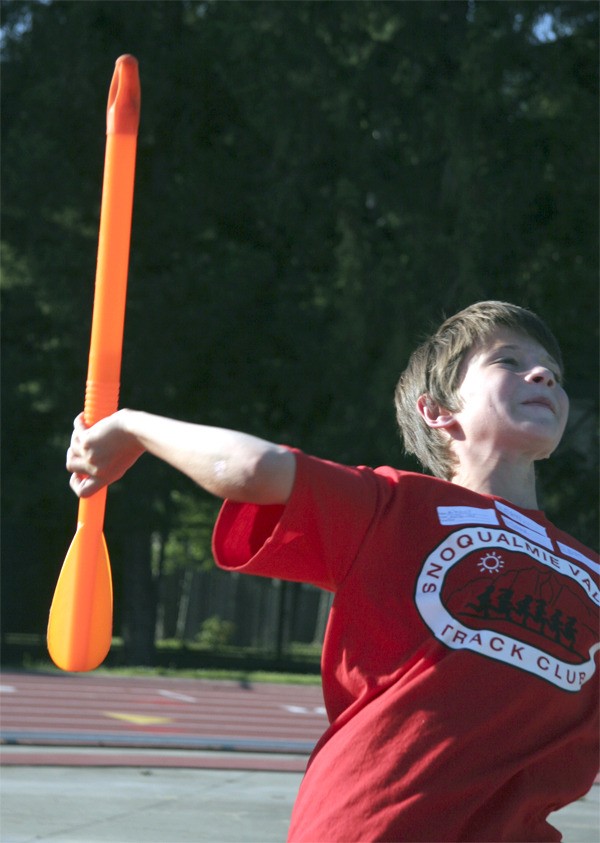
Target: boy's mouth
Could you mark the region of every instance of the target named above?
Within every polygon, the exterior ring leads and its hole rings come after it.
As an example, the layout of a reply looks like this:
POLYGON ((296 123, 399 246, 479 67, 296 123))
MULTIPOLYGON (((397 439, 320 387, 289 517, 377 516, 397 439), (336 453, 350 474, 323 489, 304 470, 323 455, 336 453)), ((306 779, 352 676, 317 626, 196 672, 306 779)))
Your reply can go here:
POLYGON ((554 414, 556 414, 556 408, 554 404, 550 399, 542 397, 537 398, 533 398, 523 402, 523 404, 528 405, 540 406, 544 407, 548 409, 554 414))

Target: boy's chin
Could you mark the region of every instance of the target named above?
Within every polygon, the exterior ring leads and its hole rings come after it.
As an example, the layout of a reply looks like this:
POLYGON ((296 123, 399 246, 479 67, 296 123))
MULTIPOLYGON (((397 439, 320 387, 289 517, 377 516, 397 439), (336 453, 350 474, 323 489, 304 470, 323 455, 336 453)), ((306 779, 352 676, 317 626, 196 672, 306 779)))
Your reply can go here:
POLYGON ((557 448, 562 438, 562 430, 559 435, 556 429, 552 430, 541 430, 537 427, 534 429, 526 429, 521 431, 520 440, 524 451, 529 453, 535 461, 540 460, 548 459, 557 448))
POLYGON ((541 461, 549 459, 555 451, 558 446, 559 442, 553 441, 540 446, 536 453, 534 451, 533 461, 541 461))

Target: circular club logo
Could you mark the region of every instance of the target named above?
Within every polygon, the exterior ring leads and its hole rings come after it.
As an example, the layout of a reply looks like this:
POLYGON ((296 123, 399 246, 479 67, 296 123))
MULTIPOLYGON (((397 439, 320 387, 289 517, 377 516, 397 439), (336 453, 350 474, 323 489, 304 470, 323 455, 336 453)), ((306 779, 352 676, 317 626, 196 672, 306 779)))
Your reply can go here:
POLYGON ((420 614, 437 639, 451 649, 466 649, 536 675, 567 691, 576 692, 593 676, 596 668, 594 654, 600 647, 595 635, 599 598, 598 590, 586 569, 571 561, 558 556, 537 544, 505 529, 486 527, 465 527, 449 535, 426 559, 417 581, 415 599, 420 614))

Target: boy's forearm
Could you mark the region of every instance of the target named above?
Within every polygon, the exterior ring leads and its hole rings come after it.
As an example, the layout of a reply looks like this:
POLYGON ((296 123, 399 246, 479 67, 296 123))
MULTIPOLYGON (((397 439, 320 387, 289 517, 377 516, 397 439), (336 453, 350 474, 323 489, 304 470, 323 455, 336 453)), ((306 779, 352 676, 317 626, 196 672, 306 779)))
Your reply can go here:
POLYGON ((120 414, 123 428, 141 448, 185 474, 200 486, 218 497, 259 504, 281 504, 286 503, 292 490, 295 474, 295 456, 285 448, 247 434, 226 429, 193 424, 131 410, 123 410, 120 414))

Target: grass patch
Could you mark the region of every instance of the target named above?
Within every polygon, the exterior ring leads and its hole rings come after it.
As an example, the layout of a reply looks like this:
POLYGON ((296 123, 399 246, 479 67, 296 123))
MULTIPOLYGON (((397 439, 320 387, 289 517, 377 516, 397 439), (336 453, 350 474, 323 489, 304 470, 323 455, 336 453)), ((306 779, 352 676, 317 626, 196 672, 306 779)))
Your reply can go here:
MULTIPOLYGON (((320 676, 316 674, 281 673, 277 672, 231 670, 218 668, 194 669, 182 669, 163 667, 128 666, 118 667, 105 667, 101 666, 90 672, 90 675, 153 678, 182 678, 227 681, 250 684, 255 683, 287 684, 302 685, 320 685, 320 676)), ((65 674, 50 661, 40 660, 28 660, 24 668, 30 671, 36 671, 60 675, 65 674)))
MULTIPOLYGON (((245 648, 228 645, 210 648, 196 642, 183 642, 173 639, 156 642, 156 664, 152 666, 132 666, 123 664, 122 656, 123 642, 119 637, 114 637, 110 652, 105 663, 90 673, 99 675, 184 678, 229 681, 240 683, 262 683, 308 685, 320 685, 319 662, 321 649, 319 645, 293 642, 289 644, 283 657, 276 659, 257 648, 245 648)), ((62 674, 48 657, 44 638, 38 635, 13 633, 3 636, 3 670, 22 669, 29 671, 62 674)))
POLYGON ((220 669, 183 669, 135 667, 123 668, 100 668, 93 672, 99 674, 130 676, 161 677, 200 679, 233 681, 234 682, 310 685, 320 685, 320 676, 313 674, 283 673, 263 671, 247 671, 220 669))

